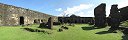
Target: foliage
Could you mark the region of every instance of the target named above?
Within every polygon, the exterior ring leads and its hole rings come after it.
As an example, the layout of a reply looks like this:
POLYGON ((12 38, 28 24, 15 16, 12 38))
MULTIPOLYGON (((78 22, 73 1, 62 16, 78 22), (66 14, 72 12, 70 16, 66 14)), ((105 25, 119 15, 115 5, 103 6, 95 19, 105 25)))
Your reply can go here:
POLYGON ((128 27, 128 20, 126 21, 121 22, 121 25, 127 27, 128 27))

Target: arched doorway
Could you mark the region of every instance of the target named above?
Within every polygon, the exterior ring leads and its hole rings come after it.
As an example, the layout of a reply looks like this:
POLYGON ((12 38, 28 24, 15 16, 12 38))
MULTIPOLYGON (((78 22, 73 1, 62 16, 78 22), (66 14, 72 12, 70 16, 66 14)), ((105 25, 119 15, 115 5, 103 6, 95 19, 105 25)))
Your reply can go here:
POLYGON ((23 25, 24 23, 24 17, 22 15, 20 18, 20 25, 23 25))

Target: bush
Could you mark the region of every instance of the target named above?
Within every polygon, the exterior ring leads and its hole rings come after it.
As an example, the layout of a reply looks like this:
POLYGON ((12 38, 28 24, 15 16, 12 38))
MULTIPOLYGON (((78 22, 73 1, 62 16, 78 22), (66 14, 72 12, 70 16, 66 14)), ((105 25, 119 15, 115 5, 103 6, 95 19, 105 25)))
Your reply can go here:
POLYGON ((121 26, 124 26, 128 27, 128 20, 126 21, 121 22, 121 26))

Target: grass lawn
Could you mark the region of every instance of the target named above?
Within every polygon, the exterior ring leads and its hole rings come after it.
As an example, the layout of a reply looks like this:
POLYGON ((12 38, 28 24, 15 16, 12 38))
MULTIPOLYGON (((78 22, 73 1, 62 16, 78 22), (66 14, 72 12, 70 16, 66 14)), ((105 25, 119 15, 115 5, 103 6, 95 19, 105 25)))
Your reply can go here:
POLYGON ((28 27, 33 28, 37 28, 38 26, 39 25, 34 25, 26 26, 22 27, 22 26, 8 27, 5 26, 4 28, 4 26, 0 27, 0 40, 126 40, 121 32, 115 33, 109 33, 105 32, 109 29, 108 27, 100 29, 94 29, 90 26, 92 25, 84 24, 77 24, 73 27, 71 26, 67 26, 70 28, 67 30, 65 30, 61 32, 57 32, 58 28, 61 27, 60 25, 56 26, 55 25, 53 30, 45 29, 43 30, 46 30, 52 33, 50 34, 49 34, 41 32, 30 32, 23 29, 22 28, 28 27))

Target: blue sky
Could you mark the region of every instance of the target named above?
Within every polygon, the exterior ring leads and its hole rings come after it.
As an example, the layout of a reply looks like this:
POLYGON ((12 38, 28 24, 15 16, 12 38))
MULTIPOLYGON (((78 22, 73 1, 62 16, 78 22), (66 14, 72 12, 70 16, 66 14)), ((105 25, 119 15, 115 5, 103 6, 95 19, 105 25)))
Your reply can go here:
POLYGON ((94 16, 93 13, 94 15, 93 11, 96 6, 102 3, 106 3, 107 4, 106 11, 107 16, 109 14, 109 10, 112 4, 119 4, 119 8, 121 8, 128 5, 128 1, 126 0, 0 0, 0 3, 3 3, 16 6, 26 8, 33 10, 34 10, 44 13, 56 16, 70 15, 73 14, 84 17, 93 17, 94 16))

